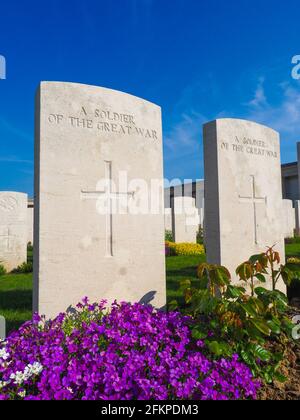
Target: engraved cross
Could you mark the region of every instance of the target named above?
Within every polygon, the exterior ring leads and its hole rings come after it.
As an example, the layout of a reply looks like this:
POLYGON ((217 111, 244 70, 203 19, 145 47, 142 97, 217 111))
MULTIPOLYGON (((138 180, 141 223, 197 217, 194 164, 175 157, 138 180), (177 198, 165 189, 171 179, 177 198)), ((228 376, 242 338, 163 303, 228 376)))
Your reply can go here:
POLYGON ((11 235, 10 230, 9 228, 6 228, 6 232, 2 234, 0 234, 0 237, 4 238, 5 241, 6 239, 6 250, 11 250, 12 246, 11 240, 14 236, 15 235, 11 235))
POLYGON ((111 258, 114 254, 113 249, 113 202, 123 197, 130 197, 134 198, 135 192, 113 192, 112 187, 112 162, 108 161, 105 161, 105 176, 106 186, 104 190, 86 191, 81 191, 81 199, 97 200, 101 200, 105 206, 106 222, 106 256, 111 258))
POLYGON ((267 197, 258 197, 256 194, 255 177, 251 174, 251 179, 252 195, 247 197, 242 197, 244 196, 239 195, 239 201, 242 203, 248 203, 253 205, 254 225, 254 236, 255 244, 258 244, 258 227, 259 227, 257 219, 257 205, 260 204, 267 204, 267 197))

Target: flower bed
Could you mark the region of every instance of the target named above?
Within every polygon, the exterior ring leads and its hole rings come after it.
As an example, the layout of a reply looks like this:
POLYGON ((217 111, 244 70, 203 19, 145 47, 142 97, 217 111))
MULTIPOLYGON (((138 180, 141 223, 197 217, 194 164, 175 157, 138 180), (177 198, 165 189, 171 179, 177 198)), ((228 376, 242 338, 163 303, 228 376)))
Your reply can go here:
POLYGON ((5 343, 0 344, 0 399, 74 400, 141 399, 145 400, 176 399, 212 399, 216 400, 248 398, 253 400, 260 385, 254 380, 248 367, 239 361, 236 355, 229 359, 211 360, 204 354, 203 342, 192 339, 190 329, 191 318, 184 316, 177 312, 166 313, 156 311, 151 307, 138 304, 113 304, 109 312, 104 309, 104 302, 98 305, 90 305, 86 298, 83 303, 78 305, 78 312, 74 314, 61 314, 55 320, 46 322, 36 315, 33 321, 25 324, 16 332, 10 335, 5 343))
POLYGON ((166 255, 185 256, 200 256, 205 254, 205 250, 203 245, 199 244, 187 243, 180 243, 166 242, 166 255))

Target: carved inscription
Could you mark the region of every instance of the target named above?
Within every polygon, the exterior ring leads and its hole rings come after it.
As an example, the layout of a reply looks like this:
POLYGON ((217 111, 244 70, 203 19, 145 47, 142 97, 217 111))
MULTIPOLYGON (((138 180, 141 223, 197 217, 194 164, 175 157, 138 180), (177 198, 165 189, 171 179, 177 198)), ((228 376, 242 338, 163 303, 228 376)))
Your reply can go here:
POLYGON ((74 128, 90 130, 96 130, 103 132, 121 135, 125 135, 129 136, 133 135, 137 135, 146 139, 158 140, 158 135, 156 130, 146 127, 142 127, 136 123, 134 115, 126 114, 108 110, 100 109, 95 109, 92 113, 88 113, 85 107, 82 107, 78 115, 49 114, 48 119, 48 123, 52 125, 57 125, 66 124, 74 128))
POLYGON ((278 159, 278 154, 275 150, 271 150, 265 141, 244 137, 240 137, 236 136, 234 142, 231 143, 227 142, 221 142, 221 149, 227 151, 231 151, 237 153, 246 154, 256 156, 260 156, 278 159))

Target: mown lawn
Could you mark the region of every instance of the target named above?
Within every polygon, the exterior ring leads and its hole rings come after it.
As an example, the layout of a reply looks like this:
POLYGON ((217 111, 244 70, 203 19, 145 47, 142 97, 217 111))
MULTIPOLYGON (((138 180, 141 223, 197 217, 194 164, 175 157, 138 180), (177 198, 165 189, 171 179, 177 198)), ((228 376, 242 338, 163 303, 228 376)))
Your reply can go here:
POLYGON ((17 274, 15 275, 11 274, 0 277, 0 315, 4 316, 7 324, 6 327, 8 332, 16 329, 23 323, 31 318, 32 313, 31 309, 32 305, 32 274, 17 274))
POLYGON ((167 279, 167 298, 168 302, 175 300, 181 301, 181 297, 178 291, 181 280, 188 279, 195 283, 197 280, 197 268, 201 263, 205 261, 205 256, 201 257, 190 257, 181 256, 177 257, 169 257, 166 259, 167 279))
MULTIPOLYGON (((32 306, 32 274, 11 274, 0 277, 0 314, 6 318, 8 332, 17 329, 23 323, 31 318, 32 314, 31 308, 32 306)), ((167 297, 169 302, 175 299, 180 301, 180 295, 178 291, 180 280, 189 279, 193 282, 197 282, 197 266, 201 263, 205 261, 205 256, 201 257, 169 257, 166 259, 167 271, 167 297)), ((287 257, 300 257, 300 241, 297 241, 286 246, 286 253, 287 257)), ((28 261, 32 260, 32 250, 28 251, 28 261)))

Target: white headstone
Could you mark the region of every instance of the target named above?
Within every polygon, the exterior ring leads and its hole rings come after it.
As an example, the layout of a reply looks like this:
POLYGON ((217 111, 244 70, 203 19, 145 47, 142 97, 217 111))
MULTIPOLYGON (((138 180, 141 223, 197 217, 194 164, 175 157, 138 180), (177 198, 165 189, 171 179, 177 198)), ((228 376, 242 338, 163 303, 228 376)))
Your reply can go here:
POLYGON ((36 177, 35 194, 34 309, 51 318, 87 296, 94 302, 103 299, 134 302, 147 300, 157 307, 165 306, 166 299, 164 244, 164 221, 162 143, 161 109, 156 105, 128 94, 99 87, 69 83, 42 82, 37 97, 36 177), (152 198, 159 203, 159 211, 143 214, 129 209, 139 209, 148 193, 143 190, 145 186, 149 188, 152 180, 158 180, 161 184, 161 196, 157 191, 152 198))
POLYGON ((173 204, 173 218, 172 222, 173 226, 173 238, 176 243, 196 243, 197 239, 197 234, 199 230, 200 219, 198 210, 195 206, 195 199, 188 197, 175 197, 173 204))
MULTIPOLYGON (((226 266, 234 276, 235 270, 238 265, 253 255, 264 252, 267 248, 276 244, 275 249, 279 252, 283 262, 285 261, 284 237, 282 226, 282 192, 280 154, 279 134, 270 128, 249 121, 230 119, 220 119, 204 125, 205 200, 205 239, 208 262, 226 266)), ((279 284, 278 288, 285 290, 284 284, 279 284)))
POLYGON ((167 231, 171 232, 172 230, 172 209, 170 208, 166 208, 165 211, 165 231, 167 231))
POLYGON ((0 340, 4 340, 6 337, 6 322, 4 317, 0 315, 0 340))
POLYGON ((295 233, 296 223, 296 213, 294 208, 293 207, 293 202, 290 200, 283 200, 283 223, 284 237, 287 238, 293 238, 295 233))
POLYGON ((16 268, 27 260, 27 195, 22 193, 12 192, 0 192, 0 264, 4 266, 8 272, 16 268))
POLYGON ((295 208, 295 219, 296 224, 295 233, 297 236, 300 236, 300 201, 298 200, 294 202, 295 208))

